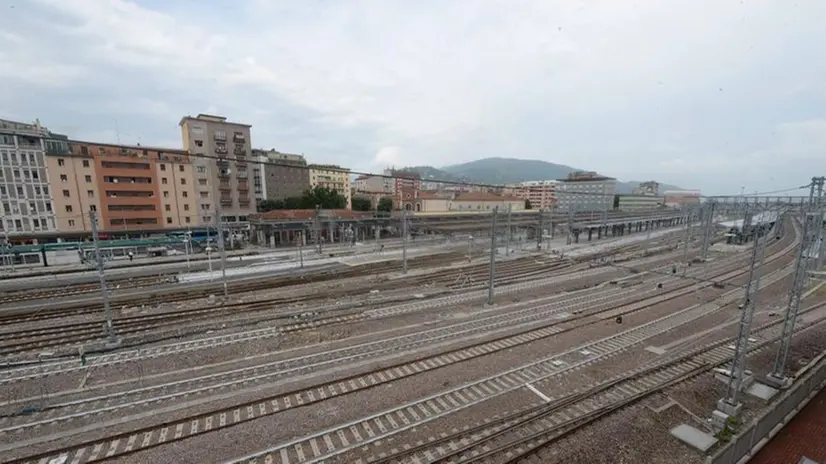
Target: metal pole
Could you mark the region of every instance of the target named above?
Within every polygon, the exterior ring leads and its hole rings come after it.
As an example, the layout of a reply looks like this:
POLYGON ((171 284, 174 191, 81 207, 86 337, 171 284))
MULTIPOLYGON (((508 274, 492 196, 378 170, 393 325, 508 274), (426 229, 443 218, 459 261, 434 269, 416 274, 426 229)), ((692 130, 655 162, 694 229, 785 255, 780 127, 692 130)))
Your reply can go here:
POLYGON ((402 226, 401 224, 402 241, 403 275, 407 275, 407 216, 407 212, 405 209, 402 213, 402 226))
MULTIPOLYGON (((541 247, 543 239, 544 230, 543 225, 543 210, 541 207, 539 210, 539 217, 537 233, 537 251, 541 251, 541 247)), ((551 222, 552 225, 552 219, 551 222)))
POLYGON ((748 340, 750 336, 751 325, 758 295, 762 262, 766 240, 763 241, 764 246, 760 246, 760 239, 757 232, 758 228, 752 228, 752 238, 753 242, 751 259, 749 271, 749 277, 745 291, 745 297, 739 325, 739 332, 735 347, 735 352, 729 379, 727 394, 725 402, 732 406, 737 406, 738 393, 742 386, 745 369, 748 340))
POLYGON ((769 376, 770 379, 782 384, 785 379, 785 366, 799 307, 802 292, 806 278, 806 267, 805 252, 808 245, 807 234, 808 236, 808 214, 804 210, 801 214, 802 218, 802 238, 798 249, 792 287, 789 293, 789 299, 788 306, 781 334, 781 344, 777 352, 773 366, 772 372, 769 376))
POLYGON ((468 262, 472 262, 472 255, 473 239, 473 235, 469 235, 468 240, 468 262))
POLYGON ((509 256, 510 252, 511 232, 511 215, 512 205, 508 203, 507 214, 507 220, 506 218, 507 226, 506 236, 505 251, 505 256, 509 256))
POLYGON ((493 208, 491 223, 491 246, 490 255, 488 301, 487 301, 488 305, 493 305, 494 291, 495 267, 496 243, 496 223, 498 210, 498 206, 493 208))
POLYGON ((100 282, 101 294, 104 307, 105 325, 103 330, 109 344, 113 345, 117 343, 116 335, 114 330, 107 283, 105 275, 103 261, 100 249, 97 220, 95 211, 90 211, 89 214, 96 261, 98 274, 100 282))
POLYGON ((221 200, 219 197, 216 203, 216 213, 217 237, 221 260, 222 284, 224 297, 228 299, 228 290, 226 276, 226 256, 223 233, 223 226, 221 204, 221 200))
POLYGON ((320 218, 320 205, 317 205, 315 209, 315 246, 317 254, 321 254, 320 231, 321 231, 320 218))
POLYGON ((823 199, 824 177, 819 177, 817 180, 817 187, 818 191, 815 208, 815 228, 814 237, 812 243, 812 252, 817 252, 817 259, 812 262, 812 268, 818 270, 822 267, 823 259, 823 249, 824 249, 822 241, 823 223, 823 199))
POLYGON ((690 239, 691 227, 692 213, 692 209, 689 207, 687 211, 686 218, 686 231, 684 240, 683 261, 684 265, 683 272, 684 276, 687 268, 688 256, 688 248, 690 239))
POLYGON ((304 262, 303 253, 305 237, 304 231, 303 230, 300 234, 299 252, 300 266, 302 269, 304 266, 304 262))
POLYGON ((549 228, 550 230, 550 240, 554 239, 555 228, 554 217, 556 210, 556 205, 554 204, 550 210, 549 228))
POLYGON ((701 253, 701 258, 704 262, 706 260, 714 228, 714 216, 715 204, 712 200, 709 205, 708 210, 705 228, 702 248, 701 253))

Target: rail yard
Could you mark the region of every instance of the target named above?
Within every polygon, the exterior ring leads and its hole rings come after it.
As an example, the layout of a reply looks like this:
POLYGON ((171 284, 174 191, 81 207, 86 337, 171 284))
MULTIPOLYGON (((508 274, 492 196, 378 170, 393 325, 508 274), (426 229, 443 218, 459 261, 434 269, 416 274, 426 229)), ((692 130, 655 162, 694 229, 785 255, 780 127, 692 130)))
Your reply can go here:
MULTIPOLYGON (((66 284, 38 275, 0 283, 0 454, 3 462, 63 464, 94 462, 406 463, 467 462, 501 463, 642 462, 720 463, 737 433, 820 365, 826 344, 826 287, 816 273, 802 285, 796 322, 790 329, 784 324, 789 292, 800 280, 800 250, 811 238, 811 225, 783 206, 773 218, 754 225, 744 244, 726 244, 732 234, 717 226, 711 209, 706 228, 659 214, 660 228, 641 231, 630 217, 619 217, 613 230, 580 228, 594 242, 571 238, 543 247, 541 234, 524 244, 495 228, 475 240, 441 235, 417 241, 300 251, 247 260, 224 280, 216 270, 157 269, 114 274, 104 295, 93 277, 76 276, 66 284), (735 380, 740 410, 721 431, 710 419, 735 380), (789 384, 771 389, 763 379, 776 372, 776 355, 788 330, 792 335, 784 372, 789 384), (711 444, 695 446, 675 432, 689 429, 711 444), (744 353, 748 364, 741 372, 738 355, 744 353), (747 338, 740 335, 748 313, 747 338)), ((424 225, 445 232, 430 217, 424 225)))

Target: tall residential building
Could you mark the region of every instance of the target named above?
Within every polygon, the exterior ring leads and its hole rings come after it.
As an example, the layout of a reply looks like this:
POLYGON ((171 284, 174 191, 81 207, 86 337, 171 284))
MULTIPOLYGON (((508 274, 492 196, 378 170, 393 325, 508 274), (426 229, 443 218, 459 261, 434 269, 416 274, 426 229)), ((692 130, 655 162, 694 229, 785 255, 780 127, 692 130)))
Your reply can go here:
POLYGON ((566 179, 560 179, 556 190, 557 202, 557 210, 562 211, 568 211, 572 209, 577 212, 596 212, 609 211, 613 209, 613 202, 616 189, 616 179, 599 175, 594 172, 579 171, 570 173, 566 179))
POLYGON ((250 141, 250 125, 226 121, 226 117, 202 114, 195 117, 187 116, 180 120, 184 149, 190 153, 196 181, 198 220, 199 225, 211 225, 215 223, 216 201, 220 203, 223 222, 232 224, 247 221, 248 215, 256 211, 254 198, 250 191, 250 167, 248 162, 252 157, 250 141))
POLYGON ((50 186, 46 158, 46 153, 57 152, 64 153, 69 149, 65 136, 53 134, 37 121, 31 124, 0 120, 0 216, 0 236, 7 238, 11 235, 22 233, 53 232, 57 230, 57 216, 50 186))
POLYGON ((350 170, 334 165, 309 164, 310 188, 321 187, 326 187, 336 191, 345 196, 347 202, 346 208, 351 210, 352 204, 351 199, 350 176, 350 170))
POLYGON ((505 192, 509 194, 530 202, 531 208, 536 209, 541 209, 550 208, 556 205, 557 200, 556 195, 556 191, 559 184, 558 180, 544 180, 540 181, 526 181, 506 186, 505 192))
POLYGON ((182 228, 197 225, 193 177, 187 151, 174 149, 77 141, 70 141, 70 153, 66 156, 50 155, 48 159, 51 183, 58 215, 63 215, 60 224, 61 232, 87 232, 91 230, 88 211, 97 211, 100 231, 149 231, 167 228, 182 228))
POLYGON ((252 152, 256 159, 262 160, 265 164, 258 166, 264 169, 259 174, 263 180, 261 189, 266 192, 263 198, 274 200, 280 200, 290 197, 300 197, 310 186, 310 170, 303 155, 283 153, 273 150, 268 151, 256 149, 252 152))

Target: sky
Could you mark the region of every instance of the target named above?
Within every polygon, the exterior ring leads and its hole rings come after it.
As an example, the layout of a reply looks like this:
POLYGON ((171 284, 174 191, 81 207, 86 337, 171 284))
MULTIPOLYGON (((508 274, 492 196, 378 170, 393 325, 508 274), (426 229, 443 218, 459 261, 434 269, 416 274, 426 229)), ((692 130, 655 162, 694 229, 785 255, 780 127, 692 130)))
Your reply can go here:
POLYGON ((826 0, 226 0, 0 0, 0 118, 30 122, 37 118, 50 129, 79 140, 180 147, 180 117, 207 112, 252 125, 252 146, 306 155, 311 162, 334 163, 360 171, 377 172, 388 166, 423 165, 444 166, 493 156, 543 160, 599 172, 626 180, 654 180, 715 194, 779 190, 805 185, 813 175, 826 175, 826 63, 821 46, 826 42, 826 0))

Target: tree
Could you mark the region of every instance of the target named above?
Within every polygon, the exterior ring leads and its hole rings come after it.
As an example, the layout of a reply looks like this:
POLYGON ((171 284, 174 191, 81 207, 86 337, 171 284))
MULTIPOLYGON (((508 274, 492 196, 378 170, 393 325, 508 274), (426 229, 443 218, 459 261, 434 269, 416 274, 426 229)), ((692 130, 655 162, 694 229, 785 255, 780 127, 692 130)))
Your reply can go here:
POLYGON ((372 205, 370 199, 366 197, 357 196, 352 198, 351 203, 352 201, 352 210, 357 211, 370 211, 372 205))
POLYGON ((532 209, 532 205, 530 201, 531 200, 525 199, 524 205, 524 209, 528 210, 532 209))
POLYGON ((257 206, 258 212, 266 212, 280 209, 284 209, 284 202, 281 200, 266 199, 259 202, 257 206))
POLYGON ((317 186, 304 192, 300 199, 300 209, 312 209, 316 207, 323 209, 342 209, 347 207, 347 201, 345 196, 330 188, 317 186))
POLYGON ((390 212, 393 210, 393 202, 391 198, 385 197, 379 200, 377 207, 377 211, 390 212))

